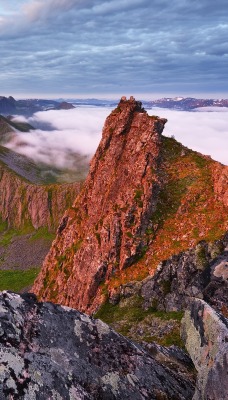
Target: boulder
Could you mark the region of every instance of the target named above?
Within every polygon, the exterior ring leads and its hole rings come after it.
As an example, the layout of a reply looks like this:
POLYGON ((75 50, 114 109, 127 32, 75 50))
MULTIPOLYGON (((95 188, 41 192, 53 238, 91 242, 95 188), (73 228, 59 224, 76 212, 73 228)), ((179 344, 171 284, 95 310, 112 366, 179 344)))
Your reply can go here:
POLYGON ((196 389, 193 400, 224 400, 228 398, 228 382, 227 378, 228 370, 228 320, 209 306, 206 302, 200 299, 194 299, 191 302, 182 321, 182 338, 190 355, 198 373, 196 389))
MULTIPOLYGON (((70 308, 49 303, 38 303, 35 296, 31 294, 19 295, 5 291, 0 294, 0 399, 41 400, 48 399, 81 400, 102 399, 106 400, 123 399, 135 400, 150 399, 177 399, 184 400, 192 398, 194 391, 194 385, 188 377, 169 367, 167 361, 169 353, 160 347, 155 349, 151 353, 144 348, 113 331, 109 326, 82 313, 70 308), (158 358, 159 353, 166 361, 163 366, 162 357, 158 358)), ((174 349, 171 353, 172 357, 179 352, 174 349)), ((179 355, 179 359, 186 359, 179 355)))

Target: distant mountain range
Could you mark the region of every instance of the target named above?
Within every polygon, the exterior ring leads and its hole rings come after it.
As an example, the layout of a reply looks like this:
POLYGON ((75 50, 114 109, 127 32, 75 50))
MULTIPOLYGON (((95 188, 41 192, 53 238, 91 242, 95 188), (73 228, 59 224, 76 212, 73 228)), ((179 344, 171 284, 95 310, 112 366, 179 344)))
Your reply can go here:
MULTIPOLYGON (((188 98, 180 97, 176 97, 174 98, 163 98, 155 100, 145 100, 141 99, 143 106, 148 109, 155 107, 158 107, 186 111, 190 111, 198 108, 205 107, 228 107, 228 99, 201 99, 186 97, 188 98)), ((72 99, 66 99, 66 101, 72 103, 77 106, 90 106, 111 107, 115 107, 119 101, 110 100, 90 99, 76 99, 70 98, 72 99)), ((59 99, 58 101, 63 101, 63 99, 59 99)))
MULTIPOLYGON (((62 98, 54 100, 48 99, 37 99, 15 100, 12 96, 8 97, 0 96, 0 114, 5 115, 22 115, 29 116, 39 111, 70 109, 75 107, 85 106, 106 107, 110 107, 112 108, 116 106, 118 102, 117 100, 110 100, 91 98, 86 99, 74 98, 64 99, 62 98)), ((192 98, 176 97, 174 98, 163 98, 155 100, 141 100, 144 107, 148 109, 156 107, 187 111, 197 110, 198 108, 205 107, 228 107, 228 99, 200 99, 192 98)))
POLYGON ((177 97, 173 98, 164 98, 156 100, 145 102, 143 102, 143 105, 147 108, 157 107, 173 109, 189 111, 199 108, 204 107, 228 107, 228 99, 202 99, 190 98, 177 97))
POLYGON ((5 115, 12 114, 29 116, 39 111, 55 110, 66 109, 71 109, 75 107, 73 105, 64 101, 49 100, 37 99, 15 100, 12 96, 8 97, 0 96, 0 114, 5 115))

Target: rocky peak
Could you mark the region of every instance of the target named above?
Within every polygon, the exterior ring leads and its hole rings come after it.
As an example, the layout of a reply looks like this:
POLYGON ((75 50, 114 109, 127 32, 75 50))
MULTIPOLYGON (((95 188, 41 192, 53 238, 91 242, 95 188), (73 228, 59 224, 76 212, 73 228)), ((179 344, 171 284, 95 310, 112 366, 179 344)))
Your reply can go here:
POLYGON ((122 97, 118 105, 107 118, 103 129, 101 141, 90 165, 90 170, 81 192, 70 209, 65 213, 58 229, 58 234, 46 259, 41 272, 34 286, 35 293, 43 300, 49 300, 74 307, 92 314, 108 297, 113 298, 121 285, 136 280, 141 280, 149 275, 153 276, 159 263, 174 255, 193 247, 203 240, 212 241, 219 239, 227 230, 227 197, 226 168, 210 158, 188 149, 174 139, 161 136, 166 120, 155 116, 149 116, 140 103, 133 98, 122 97))
POLYGON ((158 173, 160 165, 161 134, 167 120, 154 117, 150 117, 142 107, 141 103, 137 101, 132 97, 128 100, 123 96, 117 107, 106 120, 102 134, 102 139, 90 166, 90 171, 80 194, 70 210, 66 212, 59 227, 58 235, 44 264, 41 274, 35 283, 34 290, 42 299, 49 299, 84 310, 93 311, 102 302, 101 285, 115 273, 129 266, 139 258, 145 252, 147 243, 144 236, 149 223, 149 217, 155 208, 158 194, 161 183, 158 173))

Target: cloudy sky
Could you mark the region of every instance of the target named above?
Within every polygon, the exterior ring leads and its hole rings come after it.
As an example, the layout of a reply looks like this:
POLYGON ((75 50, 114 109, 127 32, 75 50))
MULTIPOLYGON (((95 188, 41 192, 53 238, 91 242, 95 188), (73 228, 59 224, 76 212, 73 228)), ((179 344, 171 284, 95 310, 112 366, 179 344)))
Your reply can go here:
POLYGON ((188 95, 214 97, 227 97, 228 89, 228 42, 227 0, 79 0, 0 0, 0 81, 1 95, 13 95, 17 98, 38 96, 53 97, 65 96, 77 97, 90 95, 107 97, 132 94, 138 97, 146 96, 152 98, 162 95, 188 95))

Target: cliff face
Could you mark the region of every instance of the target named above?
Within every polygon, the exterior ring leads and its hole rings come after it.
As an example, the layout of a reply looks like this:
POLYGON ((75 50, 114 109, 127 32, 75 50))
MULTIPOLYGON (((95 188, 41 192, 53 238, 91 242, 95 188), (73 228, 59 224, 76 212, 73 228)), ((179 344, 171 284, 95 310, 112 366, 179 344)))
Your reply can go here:
POLYGON ((202 239, 213 240, 220 237, 225 230, 227 212, 223 181, 215 190, 216 179, 214 172, 218 167, 224 172, 224 167, 210 159, 188 149, 171 138, 166 138, 161 136, 166 120, 149 116, 132 97, 129 101, 124 98, 106 120, 101 142, 91 163, 89 175, 79 196, 69 211, 65 213, 58 230, 58 234, 55 240, 33 289, 41 299, 50 300, 75 307, 83 311, 92 312, 109 296, 113 297, 119 285, 134 279, 140 280, 149 274, 153 274, 159 262, 182 250, 193 246, 202 239))
POLYGON ((91 310, 95 308, 98 302, 96 298, 98 288, 101 282, 111 277, 117 270, 121 270, 132 264, 145 250, 146 243, 143 238, 148 226, 149 216, 155 208, 160 182, 157 174, 160 163, 160 152, 161 134, 166 120, 150 118, 142 108, 140 103, 133 99, 128 101, 123 99, 107 119, 103 131, 102 140, 91 163, 89 175, 79 196, 70 211, 66 213, 58 230, 58 236, 47 258, 41 274, 34 287, 35 292, 39 293, 43 298, 52 298, 54 290, 56 301, 70 305, 83 310, 91 310), (51 287, 45 288, 44 281, 50 276, 51 287))
POLYGON ((80 184, 78 183, 71 184, 53 185, 41 186, 32 184, 22 179, 7 168, 0 163, 0 215, 2 222, 6 221, 9 228, 23 229, 23 227, 30 226, 36 229, 43 227, 48 227, 49 230, 55 230, 59 224, 61 216, 66 209, 66 208, 70 206, 80 190, 80 184))

